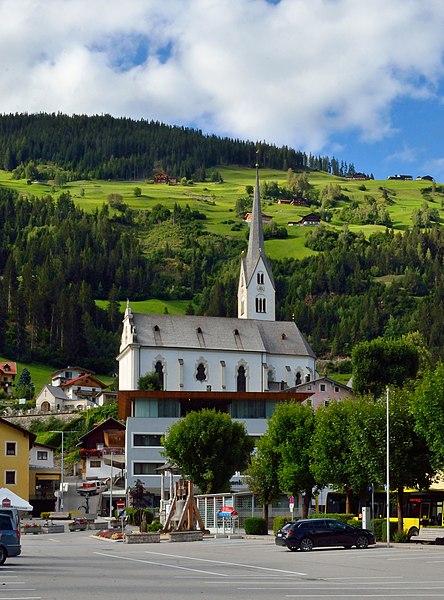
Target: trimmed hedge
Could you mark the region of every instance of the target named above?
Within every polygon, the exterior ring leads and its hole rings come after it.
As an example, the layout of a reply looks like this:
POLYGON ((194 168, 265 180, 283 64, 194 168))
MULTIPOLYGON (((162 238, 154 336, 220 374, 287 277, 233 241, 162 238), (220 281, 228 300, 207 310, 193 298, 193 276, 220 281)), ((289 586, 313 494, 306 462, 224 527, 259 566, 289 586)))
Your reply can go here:
POLYGON ((268 530, 267 523, 265 519, 258 517, 249 517, 245 519, 244 524, 245 533, 251 535, 268 535, 268 530))
POLYGON ((277 531, 283 527, 286 524, 292 520, 291 516, 278 516, 273 518, 273 531, 276 536, 277 531))
POLYGON ((344 523, 348 523, 348 521, 352 520, 354 516, 353 513, 326 513, 324 514, 314 514, 310 515, 310 518, 332 518, 344 523))
MULTIPOLYGON (((378 519, 380 518, 371 520, 371 526, 370 528, 374 533, 377 541, 387 541, 386 528, 386 519, 378 519)), ((398 528, 398 523, 390 521, 390 541, 394 541, 394 535, 398 528)))

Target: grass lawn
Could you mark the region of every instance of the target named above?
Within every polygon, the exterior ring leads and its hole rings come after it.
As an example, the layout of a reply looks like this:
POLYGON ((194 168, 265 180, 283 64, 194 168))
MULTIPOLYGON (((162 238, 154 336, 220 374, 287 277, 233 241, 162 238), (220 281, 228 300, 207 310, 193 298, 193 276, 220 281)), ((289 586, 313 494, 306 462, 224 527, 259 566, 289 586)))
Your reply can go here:
MULTIPOLYGON (((164 314, 166 308, 169 314, 184 315, 188 306, 191 301, 185 300, 168 301, 153 299, 141 301, 131 301, 130 304, 132 311, 138 313, 153 314, 164 314)), ((107 309, 108 301, 102 300, 96 300, 96 305, 103 309, 107 309)), ((126 301, 122 301, 120 304, 120 309, 122 313, 126 310, 126 301)))
MULTIPOLYGON (((16 362, 17 366, 17 375, 15 381, 17 383, 21 373, 24 368, 27 368, 31 375, 32 382, 34 383, 35 389, 36 396, 46 384, 51 384, 51 374, 59 370, 57 367, 51 367, 53 366, 37 363, 25 363, 14 361, 6 357, 0 357, 0 362, 16 362)), ((114 380, 113 378, 107 375, 97 374, 96 375, 99 380, 108 385, 110 385, 114 380)))

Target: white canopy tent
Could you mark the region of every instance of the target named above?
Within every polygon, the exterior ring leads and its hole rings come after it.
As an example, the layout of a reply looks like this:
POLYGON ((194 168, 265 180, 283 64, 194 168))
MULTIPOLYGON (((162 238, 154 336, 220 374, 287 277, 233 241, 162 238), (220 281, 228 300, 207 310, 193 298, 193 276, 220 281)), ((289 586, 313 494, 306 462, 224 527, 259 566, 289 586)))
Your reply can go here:
POLYGON ((32 511, 33 509, 32 505, 27 501, 8 489, 6 488, 0 488, 0 507, 10 507, 15 508, 22 511, 32 511), (7 503, 9 499, 10 503, 7 503))

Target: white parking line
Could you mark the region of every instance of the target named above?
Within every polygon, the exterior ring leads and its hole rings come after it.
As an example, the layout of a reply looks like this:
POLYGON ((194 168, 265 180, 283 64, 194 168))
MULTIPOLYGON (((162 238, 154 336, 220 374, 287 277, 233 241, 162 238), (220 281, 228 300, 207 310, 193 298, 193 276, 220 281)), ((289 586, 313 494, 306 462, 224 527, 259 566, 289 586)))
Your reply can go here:
POLYGON ((150 554, 161 556, 176 558, 180 558, 192 561, 194 560, 202 562, 207 562, 224 566, 229 566, 244 567, 263 571, 272 572, 283 574, 295 575, 300 576, 306 576, 306 573, 285 570, 258 566, 240 563, 228 562, 199 558, 170 554, 145 551, 145 553, 150 554))
POLYGON ((95 552, 94 554, 105 556, 120 560, 125 560, 129 561, 155 565, 158 566, 162 566, 167 568, 176 569, 195 572, 203 573, 207 575, 212 575, 222 577, 224 578, 229 576, 218 573, 209 572, 202 570, 189 568, 176 565, 172 565, 164 563, 159 563, 151 561, 126 557, 118 556, 110 554, 95 552))
POLYGON ((345 598, 386 598, 384 599, 390 598, 444 598, 444 594, 420 594, 418 597, 418 594, 390 594, 390 597, 386 594, 347 594, 347 596, 343 596, 342 594, 322 594, 298 595, 286 595, 285 598, 341 598, 342 600, 345 598))

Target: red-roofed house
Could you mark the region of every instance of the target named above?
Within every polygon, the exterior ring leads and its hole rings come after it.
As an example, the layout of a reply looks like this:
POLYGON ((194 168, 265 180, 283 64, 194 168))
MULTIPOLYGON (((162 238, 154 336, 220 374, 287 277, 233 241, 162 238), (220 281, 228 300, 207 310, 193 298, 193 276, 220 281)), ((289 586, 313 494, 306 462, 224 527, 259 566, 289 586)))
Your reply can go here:
POLYGON ((54 372, 51 376, 51 385, 56 386, 60 386, 67 381, 74 379, 83 375, 94 375, 94 372, 84 368, 76 366, 73 367, 69 366, 54 372))
POLYGON ((12 395, 12 388, 17 371, 17 367, 15 362, 0 362, 0 389, 4 391, 9 395, 12 395))
POLYGON ((96 399, 101 393, 108 386, 92 375, 86 374, 66 381, 59 386, 64 392, 68 398, 65 408, 86 408, 96 404, 96 399))

